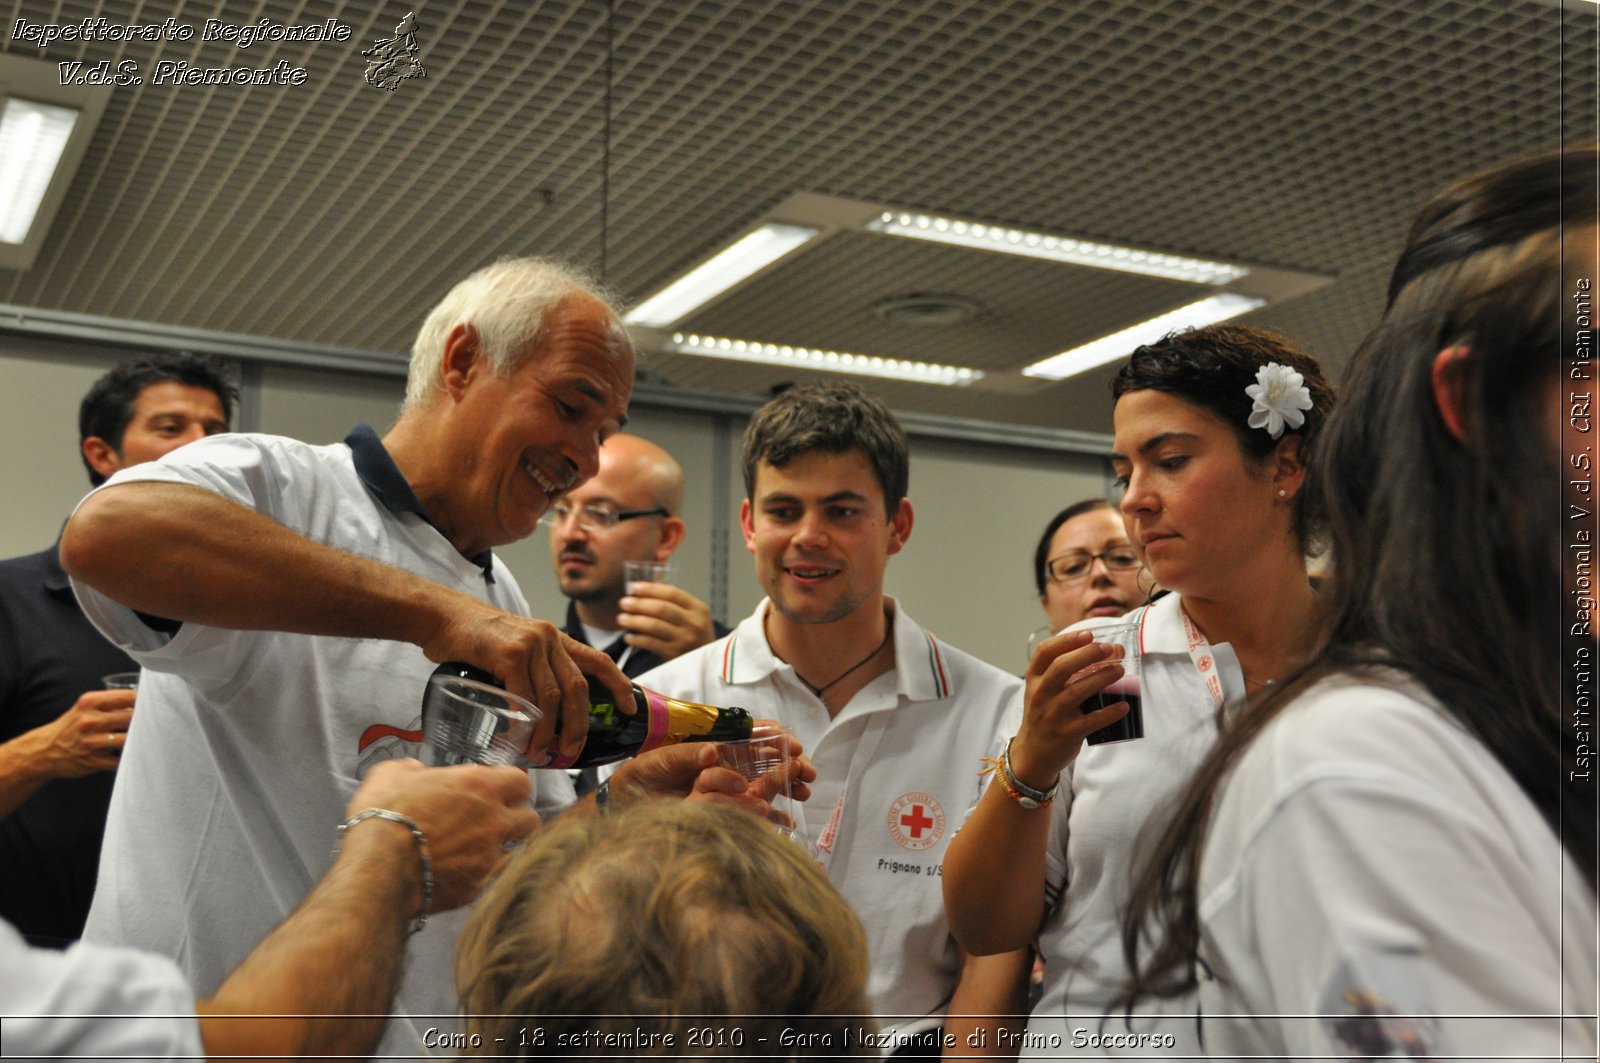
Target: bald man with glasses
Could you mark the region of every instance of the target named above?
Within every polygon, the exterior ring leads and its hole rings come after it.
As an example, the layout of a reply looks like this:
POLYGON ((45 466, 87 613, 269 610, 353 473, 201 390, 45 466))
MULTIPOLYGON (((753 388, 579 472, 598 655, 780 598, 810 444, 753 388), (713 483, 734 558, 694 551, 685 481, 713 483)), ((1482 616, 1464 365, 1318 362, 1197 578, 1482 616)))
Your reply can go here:
POLYGON ((663 582, 636 584, 632 594, 627 593, 625 566, 628 561, 667 561, 683 540, 686 528, 681 516, 683 481, 681 466, 662 447, 635 435, 617 434, 601 447, 598 475, 557 501, 543 521, 550 529, 551 554, 562 592, 570 600, 564 629, 569 636, 606 652, 630 678, 728 633, 729 629, 715 621, 707 604, 684 589, 663 582))

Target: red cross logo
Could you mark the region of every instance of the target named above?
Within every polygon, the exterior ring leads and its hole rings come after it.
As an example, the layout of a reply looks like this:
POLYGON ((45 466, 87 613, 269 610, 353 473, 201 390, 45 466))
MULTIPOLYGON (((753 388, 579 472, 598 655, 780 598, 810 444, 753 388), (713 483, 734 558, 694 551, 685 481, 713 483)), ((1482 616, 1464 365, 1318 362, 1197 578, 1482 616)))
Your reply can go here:
POLYGON ((891 803, 887 823, 891 837, 900 847, 914 851, 929 849, 941 840, 945 832, 946 819, 941 805, 933 795, 925 792, 911 792, 902 795, 891 803))
POLYGON ((925 815, 922 804, 912 805, 912 811, 910 815, 901 815, 899 823, 909 829, 913 839, 920 839, 924 830, 932 827, 936 821, 925 815))

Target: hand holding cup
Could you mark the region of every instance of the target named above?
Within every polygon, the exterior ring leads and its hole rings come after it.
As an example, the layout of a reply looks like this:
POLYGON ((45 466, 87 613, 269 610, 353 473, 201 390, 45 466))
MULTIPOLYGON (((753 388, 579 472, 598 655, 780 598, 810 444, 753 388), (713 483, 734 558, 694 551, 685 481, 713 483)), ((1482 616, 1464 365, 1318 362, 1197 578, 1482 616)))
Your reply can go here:
POLYGON ((525 752, 542 713, 534 704, 488 682, 449 674, 445 665, 429 679, 422 706, 423 741, 421 760, 430 767, 473 763, 529 767, 525 752))
POLYGON ((1124 675, 1121 645, 1095 642, 1091 631, 1066 631, 1041 642, 1027 670, 1023 722, 1010 751, 1012 768, 1020 780, 1043 791, 1049 789, 1064 768, 1075 759, 1088 735, 1121 719, 1129 707, 1120 701, 1103 708, 1093 703, 1093 697, 1124 675))
POLYGON ((716 743, 719 764, 743 776, 747 783, 746 794, 762 801, 765 806, 765 816, 791 837, 804 839, 805 829, 801 802, 810 794, 805 780, 815 777, 815 770, 801 753, 799 741, 775 720, 756 720, 749 740, 716 743))
POLYGON ((668 660, 713 641, 716 633, 708 604, 686 590, 673 585, 676 567, 664 562, 646 562, 628 561, 626 565, 626 595, 620 602, 619 624, 625 630, 628 644, 640 650, 655 653, 668 660))

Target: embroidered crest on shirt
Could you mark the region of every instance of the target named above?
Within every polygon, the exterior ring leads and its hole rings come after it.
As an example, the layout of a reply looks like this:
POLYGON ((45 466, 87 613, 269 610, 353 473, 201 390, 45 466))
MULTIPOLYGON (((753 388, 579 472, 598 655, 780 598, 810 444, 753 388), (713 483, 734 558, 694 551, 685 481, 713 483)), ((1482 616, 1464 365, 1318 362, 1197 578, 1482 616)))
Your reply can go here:
POLYGON ((941 805, 931 794, 913 791, 902 795, 892 802, 887 819, 889 832, 896 843, 907 850, 918 851, 929 849, 943 837, 946 827, 946 817, 941 805))

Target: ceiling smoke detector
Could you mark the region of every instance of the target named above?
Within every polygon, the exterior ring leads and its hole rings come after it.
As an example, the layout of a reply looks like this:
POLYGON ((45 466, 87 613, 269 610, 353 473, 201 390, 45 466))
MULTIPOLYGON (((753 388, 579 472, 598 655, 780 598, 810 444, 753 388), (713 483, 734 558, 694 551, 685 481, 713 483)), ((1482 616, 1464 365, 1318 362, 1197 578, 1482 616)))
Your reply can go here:
POLYGON ((948 293, 914 293, 882 299, 871 307, 872 313, 883 321, 896 325, 918 327, 947 327, 966 322, 976 317, 980 309, 979 304, 972 299, 948 293))

